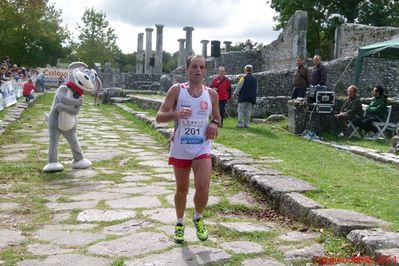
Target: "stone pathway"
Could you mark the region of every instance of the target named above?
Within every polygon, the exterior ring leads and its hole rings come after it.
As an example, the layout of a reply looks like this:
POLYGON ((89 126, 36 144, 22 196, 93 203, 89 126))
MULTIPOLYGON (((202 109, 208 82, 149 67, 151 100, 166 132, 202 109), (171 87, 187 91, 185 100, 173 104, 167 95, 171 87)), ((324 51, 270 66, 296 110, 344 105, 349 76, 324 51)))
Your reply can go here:
MULTIPOLYGON (((172 168, 167 165, 168 150, 148 134, 144 134, 133 123, 118 112, 116 107, 109 107, 105 116, 88 101, 79 115, 79 129, 78 136, 86 156, 93 161, 93 167, 85 170, 71 170, 71 153, 63 138, 60 144, 59 157, 66 170, 60 173, 45 174, 39 170, 45 165, 47 156, 47 129, 40 117, 31 117, 13 129, 12 136, 24 136, 16 139, 14 143, 1 144, 0 163, 14 169, 12 165, 32 165, 33 170, 22 173, 26 178, 14 181, 12 177, 1 179, 0 188, 0 265, 74 265, 201 265, 209 263, 223 265, 229 262, 233 265, 305 265, 314 256, 325 256, 325 249, 320 243, 320 233, 310 231, 302 232, 293 230, 285 223, 286 219, 265 220, 260 218, 265 211, 273 212, 265 203, 256 200, 248 189, 225 175, 216 175, 212 178, 209 205, 205 216, 210 229, 209 241, 201 242, 196 237, 193 225, 189 218, 193 211, 193 183, 188 197, 186 219, 186 242, 182 245, 175 244, 172 239, 175 216, 173 203, 174 183, 172 168), (35 183, 30 178, 40 180, 35 183)), ((31 108, 51 108, 37 103, 31 108)), ((296 228, 306 228, 297 224, 296 228)))

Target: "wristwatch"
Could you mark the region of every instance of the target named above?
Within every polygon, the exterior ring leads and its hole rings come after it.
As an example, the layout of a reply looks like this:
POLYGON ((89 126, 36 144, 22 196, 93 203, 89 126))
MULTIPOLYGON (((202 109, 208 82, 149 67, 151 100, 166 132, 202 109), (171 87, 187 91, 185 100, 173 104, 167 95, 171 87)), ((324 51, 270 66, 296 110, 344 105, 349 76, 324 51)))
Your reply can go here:
POLYGON ((219 127, 220 126, 220 122, 218 120, 214 119, 213 118, 210 122, 210 123, 214 123, 215 124, 219 127))

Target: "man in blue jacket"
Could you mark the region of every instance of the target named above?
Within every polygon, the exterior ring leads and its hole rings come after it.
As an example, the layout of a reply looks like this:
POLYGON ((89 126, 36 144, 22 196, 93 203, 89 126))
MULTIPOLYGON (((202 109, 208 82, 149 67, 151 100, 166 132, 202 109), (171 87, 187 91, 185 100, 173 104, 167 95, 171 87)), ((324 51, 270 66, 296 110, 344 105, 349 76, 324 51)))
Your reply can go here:
POLYGON ((238 95, 238 121, 237 128, 244 128, 242 127, 248 128, 250 125, 250 121, 253 105, 256 104, 257 82, 256 78, 252 75, 253 67, 252 65, 246 65, 244 69, 246 75, 240 78, 239 82, 235 91, 233 95, 238 95))

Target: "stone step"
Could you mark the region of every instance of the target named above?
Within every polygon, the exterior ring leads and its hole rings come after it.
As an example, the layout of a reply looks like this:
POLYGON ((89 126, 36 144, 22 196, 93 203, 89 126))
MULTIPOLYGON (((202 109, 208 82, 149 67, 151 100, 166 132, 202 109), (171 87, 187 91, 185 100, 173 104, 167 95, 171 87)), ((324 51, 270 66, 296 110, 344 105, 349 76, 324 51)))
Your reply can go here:
POLYGON ((369 254, 373 254, 375 250, 395 249, 399 249, 399 232, 390 232, 380 229, 373 229, 369 230, 354 230, 350 232, 347 236, 347 238, 351 243, 355 245, 362 250, 369 254))
POLYGON ((313 225, 319 226, 332 229, 336 234, 344 236, 348 234, 353 230, 360 229, 369 229, 371 228, 388 226, 390 224, 385 221, 350 210, 336 209, 315 209, 309 211, 309 218, 313 225))

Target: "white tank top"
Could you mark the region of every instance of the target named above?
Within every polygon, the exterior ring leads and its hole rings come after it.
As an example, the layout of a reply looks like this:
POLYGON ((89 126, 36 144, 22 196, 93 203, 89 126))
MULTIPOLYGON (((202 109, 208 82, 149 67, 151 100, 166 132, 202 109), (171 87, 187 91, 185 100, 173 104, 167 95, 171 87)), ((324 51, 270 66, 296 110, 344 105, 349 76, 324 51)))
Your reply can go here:
POLYGON ((176 108, 177 111, 183 108, 192 108, 192 115, 187 119, 178 119, 175 123, 175 133, 171 143, 170 157, 181 159, 191 160, 203 154, 210 154, 211 150, 210 140, 206 140, 205 133, 209 123, 209 117, 212 112, 212 105, 209 93, 209 88, 203 85, 203 90, 201 96, 195 98, 190 95, 188 91, 188 83, 180 84, 180 91, 176 108))

